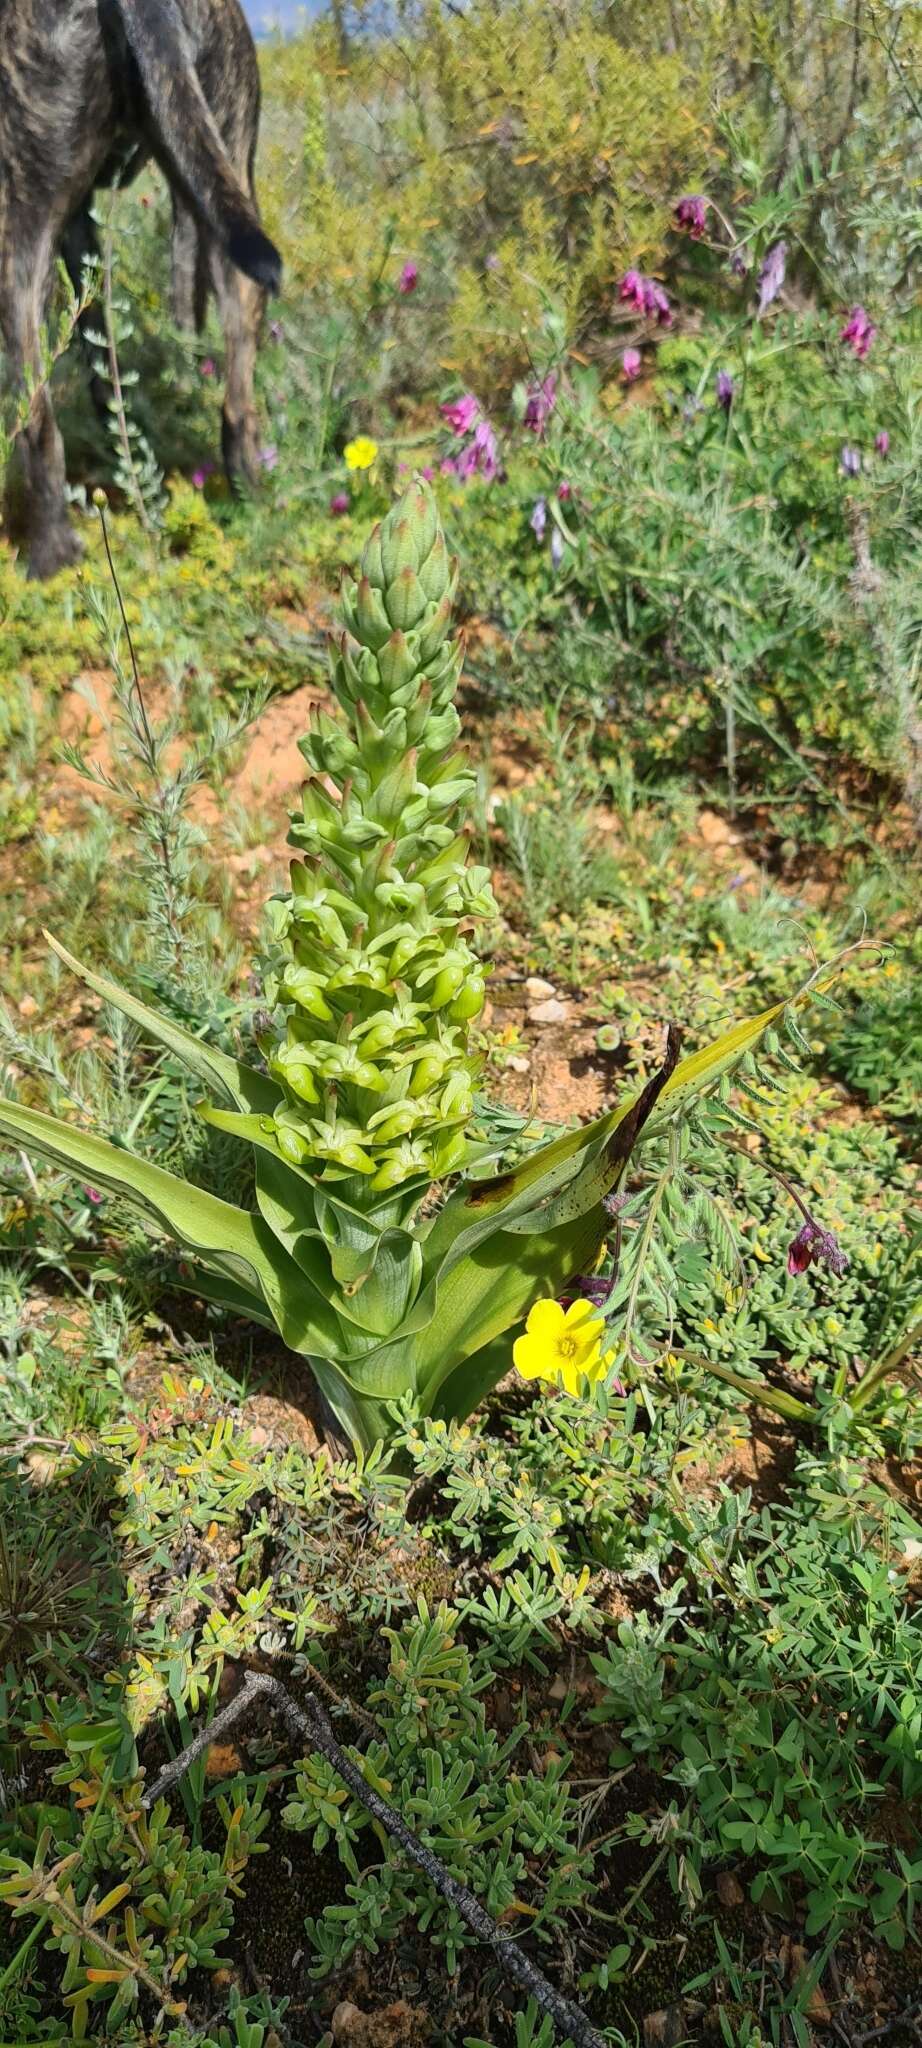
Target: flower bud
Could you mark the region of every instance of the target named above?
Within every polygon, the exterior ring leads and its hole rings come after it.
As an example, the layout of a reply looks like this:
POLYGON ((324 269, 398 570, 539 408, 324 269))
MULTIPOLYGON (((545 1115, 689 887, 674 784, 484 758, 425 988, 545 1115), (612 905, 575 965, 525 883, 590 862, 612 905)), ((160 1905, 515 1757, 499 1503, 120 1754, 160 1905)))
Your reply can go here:
POLYGON ((387 586, 384 597, 387 613, 393 626, 402 630, 416 626, 426 612, 428 599, 413 568, 407 564, 387 586))

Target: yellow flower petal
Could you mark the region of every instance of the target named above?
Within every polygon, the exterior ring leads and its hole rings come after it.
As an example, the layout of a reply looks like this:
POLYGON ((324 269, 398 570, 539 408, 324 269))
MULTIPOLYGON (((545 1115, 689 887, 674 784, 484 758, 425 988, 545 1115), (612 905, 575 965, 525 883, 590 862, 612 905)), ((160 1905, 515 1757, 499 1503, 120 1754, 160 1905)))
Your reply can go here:
POLYGON ((351 471, 369 469, 378 456, 378 444, 368 436, 359 436, 344 447, 344 458, 347 466, 351 471))
POLYGON ((565 1321, 564 1312, 559 1302, 553 1299, 543 1298, 536 1302, 530 1310, 526 1324, 526 1329, 530 1337, 539 1338, 546 1343, 557 1343, 563 1330, 565 1321))

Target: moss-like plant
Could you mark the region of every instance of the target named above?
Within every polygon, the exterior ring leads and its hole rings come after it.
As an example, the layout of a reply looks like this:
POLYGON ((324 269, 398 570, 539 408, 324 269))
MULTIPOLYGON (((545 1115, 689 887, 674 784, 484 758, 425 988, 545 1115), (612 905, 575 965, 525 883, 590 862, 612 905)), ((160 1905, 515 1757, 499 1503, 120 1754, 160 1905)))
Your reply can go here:
POLYGON ((195 1290, 270 1326, 310 1365, 342 1430, 365 1451, 394 1432, 394 1401, 409 1396, 421 1415, 465 1417, 509 1367, 511 1333, 539 1298, 556 1296, 597 1258, 610 1229, 609 1201, 637 1144, 672 1121, 756 1046, 785 1008, 777 1005, 678 1064, 674 1050, 660 1075, 606 1116, 535 1149, 513 1172, 497 1175, 471 1137, 474 1074, 466 1034, 483 1001, 484 974, 470 943, 478 921, 494 911, 486 870, 468 865, 461 827, 473 780, 455 751, 460 726, 453 701, 461 658, 450 633, 454 580, 431 491, 418 484, 395 506, 367 544, 355 590, 345 601, 347 630, 332 653, 332 681, 340 715, 319 714, 303 748, 311 771, 292 831, 291 893, 270 905, 272 940, 264 979, 272 1018, 263 1043, 266 1071, 250 1068, 156 1013, 51 942, 68 967, 182 1061, 204 1088, 203 1117, 253 1149, 253 1207, 238 1207, 85 1131, 19 1105, 0 1103, 0 1135, 138 1204, 181 1245, 196 1267, 195 1290), (458 1178, 439 1204, 431 1195, 450 1175, 458 1178))

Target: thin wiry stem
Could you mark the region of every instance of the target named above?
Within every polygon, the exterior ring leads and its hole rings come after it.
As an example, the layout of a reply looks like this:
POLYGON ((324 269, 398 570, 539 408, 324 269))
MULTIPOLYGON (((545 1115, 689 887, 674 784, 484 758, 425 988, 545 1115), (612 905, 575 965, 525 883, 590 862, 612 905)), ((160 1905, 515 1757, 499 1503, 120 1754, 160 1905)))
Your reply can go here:
POLYGON ((278 1679, 269 1674, 249 1672, 237 1696, 213 1718, 160 1774, 141 1802, 147 1810, 182 1777, 200 1755, 246 1713, 253 1701, 261 1697, 273 1703, 297 1738, 325 1756, 354 1795, 450 1903, 478 1939, 490 1948, 501 1971, 529 1994, 550 2018, 562 2038, 569 2037, 577 2048, 605 2048, 604 2040, 583 2012, 549 1982, 513 1938, 506 1936, 470 1890, 455 1878, 436 1855, 416 1838, 404 1818, 371 1787, 357 1764, 340 1748, 325 1712, 313 1694, 306 1694, 303 1706, 295 1701, 278 1679))

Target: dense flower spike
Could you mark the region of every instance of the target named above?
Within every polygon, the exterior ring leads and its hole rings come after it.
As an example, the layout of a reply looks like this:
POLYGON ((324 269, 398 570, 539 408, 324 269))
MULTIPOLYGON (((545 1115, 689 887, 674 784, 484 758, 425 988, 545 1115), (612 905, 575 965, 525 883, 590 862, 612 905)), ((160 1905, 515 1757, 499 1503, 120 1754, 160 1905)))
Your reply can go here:
POLYGON ((889 433, 886 429, 882 429, 875 435, 875 450, 882 457, 888 456, 890 445, 890 437, 889 433))
POLYGON ((354 591, 344 602, 347 629, 332 654, 332 684, 343 718, 318 710, 302 748, 311 771, 289 838, 303 856, 291 864, 291 893, 270 905, 275 943, 266 982, 268 1000, 279 1007, 286 1029, 269 1056, 270 1072, 285 1088, 285 1105, 275 1116, 275 1135, 285 1156, 326 1180, 353 1180, 349 1200, 359 1200, 362 1183, 376 1193, 440 1178, 463 1161, 472 1106, 473 1072, 467 1049, 468 1026, 484 1004, 484 975, 466 935, 495 909, 487 869, 466 865, 466 843, 459 829, 474 792, 474 776, 452 753, 461 726, 453 701, 462 656, 449 633, 457 567, 450 562, 430 490, 418 483, 395 506, 366 545, 354 591))
POLYGON ((841 341, 851 347, 856 357, 860 360, 865 359, 876 336, 877 330, 862 305, 857 305, 851 309, 849 317, 840 334, 841 341))
POLYGON ((733 403, 735 388, 733 377, 725 370, 721 369, 716 374, 716 392, 717 402, 728 413, 733 403))

